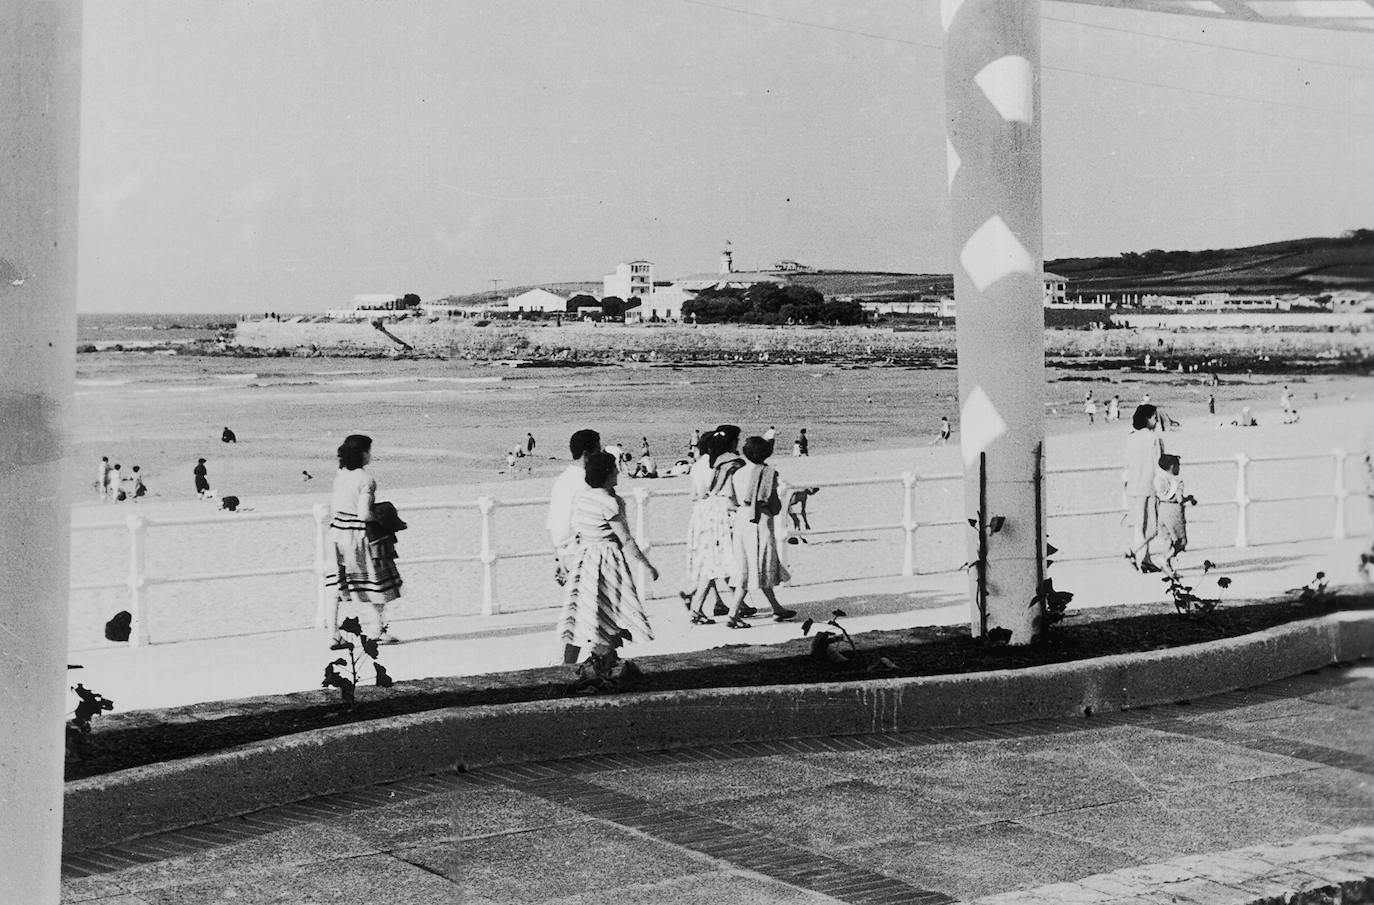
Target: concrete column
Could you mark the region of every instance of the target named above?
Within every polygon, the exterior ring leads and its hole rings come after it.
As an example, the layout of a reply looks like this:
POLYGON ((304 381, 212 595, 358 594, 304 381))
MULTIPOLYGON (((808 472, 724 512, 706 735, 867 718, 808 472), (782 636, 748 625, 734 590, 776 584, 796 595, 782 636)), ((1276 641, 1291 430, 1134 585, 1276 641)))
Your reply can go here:
MULTIPOLYGON (((1011 630, 1011 644, 1029 643, 1035 630, 1032 602, 1041 571, 1040 530, 1034 478, 1036 451, 1042 439, 1045 402, 1039 74, 1039 0, 942 0, 942 18, 946 33, 945 66, 948 174, 956 264, 954 270, 961 421, 967 515, 975 518, 979 497, 979 453, 986 453, 986 507, 982 521, 1005 517, 1003 529, 987 538, 986 563, 987 626, 1011 630)), ((970 570, 974 629, 979 627, 976 568, 970 570)), ((970 562, 978 558, 979 544, 975 531, 969 537, 970 562)))
POLYGON ((0 901, 47 905, 59 902, 65 721, 68 678, 66 673, 70 496, 64 460, 75 358, 75 331, 81 8, 75 0, 8 0, 0 5, 0 476, 5 488, 5 516, 0 522, 0 672, 0 802, 0 901))

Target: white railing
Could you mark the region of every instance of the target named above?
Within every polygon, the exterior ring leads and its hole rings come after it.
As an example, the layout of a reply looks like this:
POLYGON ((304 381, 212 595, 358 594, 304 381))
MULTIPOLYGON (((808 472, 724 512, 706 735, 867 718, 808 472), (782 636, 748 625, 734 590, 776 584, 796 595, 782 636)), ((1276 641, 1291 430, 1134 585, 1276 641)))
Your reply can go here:
MULTIPOLYGON (((234 522, 311 520, 314 530, 312 563, 291 566, 171 575, 150 573, 147 567, 147 535, 152 528, 222 524, 217 516, 163 518, 138 514, 129 516, 122 525, 128 536, 128 572, 123 581, 72 582, 72 592, 126 588, 132 621, 131 645, 152 643, 148 628, 149 589, 158 585, 311 574, 317 592, 313 625, 324 629, 332 602, 325 581, 333 567, 328 542, 328 507, 318 504, 311 510, 237 514, 234 522)), ((1235 467, 1234 497, 1200 503, 1200 507, 1235 507, 1234 547, 1250 546, 1250 509, 1254 503, 1285 503, 1331 498, 1336 506, 1331 539, 1345 539, 1347 532, 1346 450, 1337 448, 1328 453, 1250 457, 1243 453, 1227 458, 1188 461, 1189 469, 1230 465, 1235 467), (1250 468, 1255 464, 1326 461, 1334 462, 1334 480, 1330 492, 1254 497, 1251 492, 1250 468)), ((404 505, 406 514, 424 511, 474 511, 480 516, 480 545, 476 553, 444 553, 400 558, 400 566, 428 563, 478 563, 481 569, 481 616, 501 614, 497 574, 499 563, 537 558, 552 560, 550 548, 503 551, 495 517, 497 509, 536 509, 541 522, 546 498, 523 498, 504 501, 483 497, 470 501, 444 501, 404 505)), ((900 521, 833 526, 804 531, 809 538, 840 535, 873 535, 897 530, 903 533, 900 576, 917 574, 917 532, 966 525, 965 517, 920 520, 917 503, 922 491, 936 484, 963 481, 962 472, 920 474, 908 471, 892 477, 805 482, 806 487, 829 488, 899 485, 902 499, 900 521)), ((632 530, 645 554, 655 549, 686 545, 681 534, 670 539, 650 537, 648 517, 652 500, 688 496, 688 489, 660 491, 641 485, 633 488, 632 530)), ((1124 513, 1124 494, 1119 506, 1050 512, 1049 521, 1124 513)), ((1120 473, 1120 465, 1089 465, 1047 470, 1046 477, 1120 473)), ((785 511, 777 520, 781 554, 786 558, 792 527, 785 511)), ((118 529, 119 523, 73 525, 73 533, 118 529)), ((782 482, 778 494, 786 501, 792 488, 782 482)), ((640 574, 641 588, 649 585, 640 574)))

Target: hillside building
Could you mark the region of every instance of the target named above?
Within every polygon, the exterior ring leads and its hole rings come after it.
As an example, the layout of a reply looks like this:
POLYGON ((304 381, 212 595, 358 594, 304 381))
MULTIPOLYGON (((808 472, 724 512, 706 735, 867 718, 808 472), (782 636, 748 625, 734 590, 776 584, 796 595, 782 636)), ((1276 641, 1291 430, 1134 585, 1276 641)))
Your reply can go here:
POLYGON ((325 316, 336 319, 366 319, 415 311, 419 309, 418 297, 411 296, 414 301, 407 302, 405 294, 400 293, 386 293, 382 294, 359 294, 354 297, 352 307, 345 309, 328 309, 325 316))
POLYGON ((508 311, 515 312, 544 312, 549 313, 566 311, 568 299, 555 293, 539 288, 533 288, 506 300, 505 304, 508 311))

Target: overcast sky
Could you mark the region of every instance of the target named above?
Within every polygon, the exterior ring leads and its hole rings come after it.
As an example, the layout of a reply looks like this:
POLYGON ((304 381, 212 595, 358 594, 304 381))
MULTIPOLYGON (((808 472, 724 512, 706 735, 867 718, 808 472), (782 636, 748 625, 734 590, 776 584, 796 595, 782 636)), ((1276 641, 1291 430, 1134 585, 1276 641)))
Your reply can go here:
MULTIPOLYGON (((82 311, 313 311, 348 304, 356 293, 416 292, 426 298, 526 283, 598 279, 623 259, 650 258, 664 278, 714 269, 726 238, 745 269, 786 258, 832 268, 949 272, 954 255, 947 228, 941 33, 937 0, 876 0, 854 5, 822 0, 367 0, 222 0, 104 0, 84 6, 82 311)), ((1160 248, 1224 247, 1374 226, 1374 36, 1043 3, 1044 250, 1049 258, 1160 248)))

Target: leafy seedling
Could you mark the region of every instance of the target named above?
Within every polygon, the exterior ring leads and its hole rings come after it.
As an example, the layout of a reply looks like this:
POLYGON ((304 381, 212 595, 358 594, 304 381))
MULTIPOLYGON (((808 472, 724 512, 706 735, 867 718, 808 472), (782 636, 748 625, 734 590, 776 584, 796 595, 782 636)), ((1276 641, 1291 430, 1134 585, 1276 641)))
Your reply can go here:
POLYGON ((374 675, 374 684, 378 687, 389 687, 395 683, 379 660, 379 645, 377 640, 364 634, 359 621, 356 617, 348 617, 340 623, 338 630, 340 634, 330 647, 330 651, 345 651, 348 656, 336 658, 326 665, 321 687, 335 687, 339 689, 344 703, 350 708, 356 704, 356 689, 359 683, 360 652, 372 663, 374 675), (342 672, 335 667, 344 667, 346 671, 342 672), (356 642, 344 636, 354 636, 356 642))
POLYGON ((1299 589, 1299 601, 1304 604, 1319 605, 1325 604, 1334 596, 1334 592, 1329 590, 1325 571, 1318 571, 1313 579, 1299 589))

